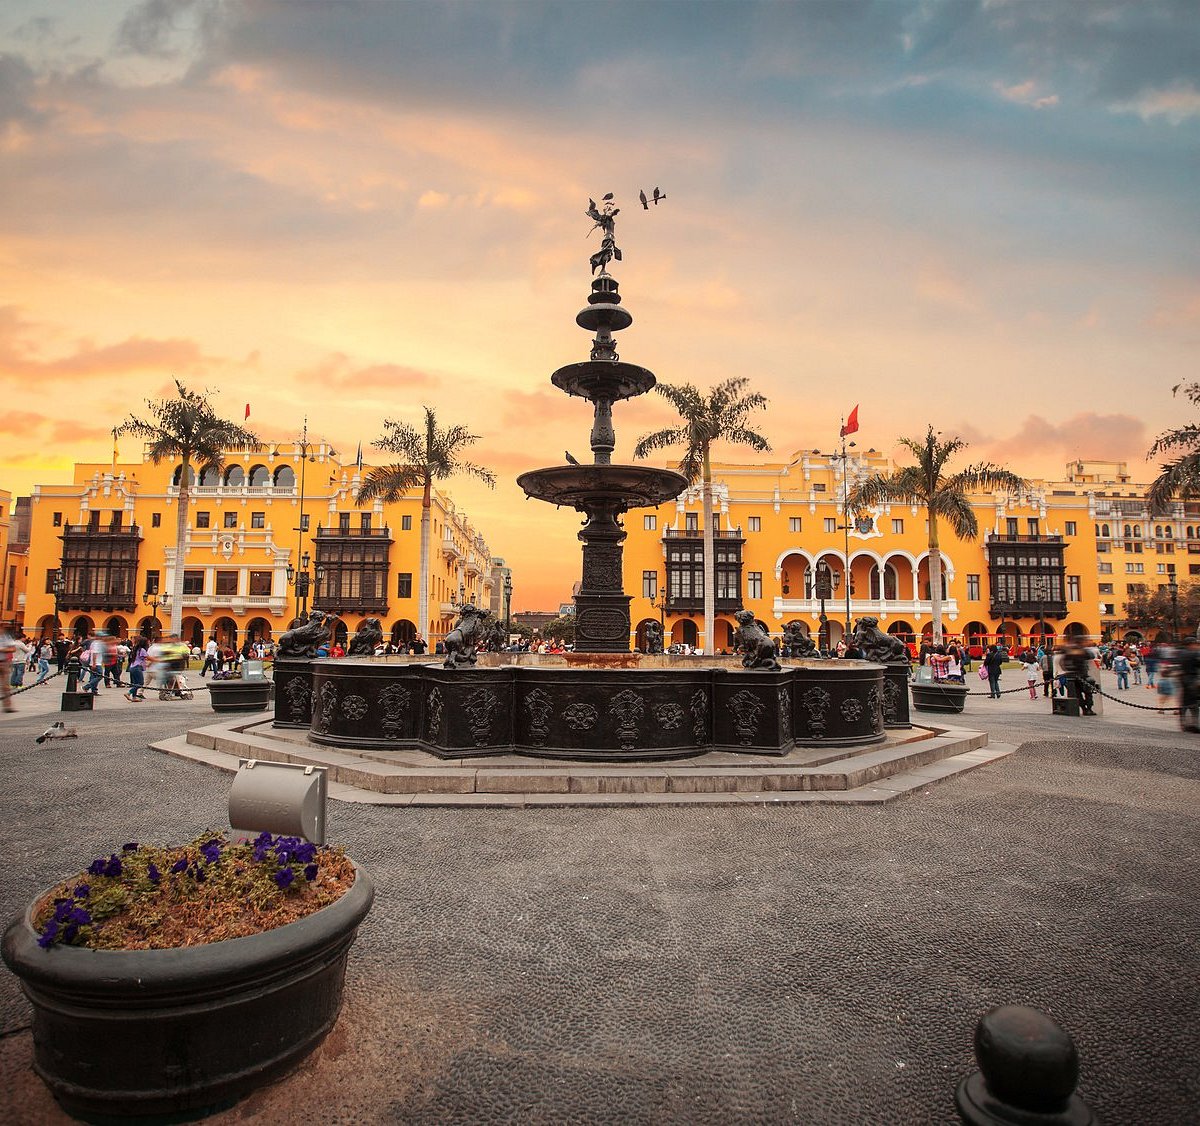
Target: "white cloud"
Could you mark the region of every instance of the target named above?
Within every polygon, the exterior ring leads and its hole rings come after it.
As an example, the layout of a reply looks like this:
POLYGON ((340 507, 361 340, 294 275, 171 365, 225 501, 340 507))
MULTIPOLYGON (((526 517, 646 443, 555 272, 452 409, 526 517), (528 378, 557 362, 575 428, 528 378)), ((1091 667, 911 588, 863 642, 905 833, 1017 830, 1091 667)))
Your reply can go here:
POLYGON ((1200 115, 1200 93, 1192 83, 1180 82, 1166 88, 1143 91, 1133 100, 1112 106, 1115 112, 1136 114, 1146 121, 1156 117, 1164 117, 1173 125, 1179 125, 1189 118, 1200 115))
POLYGON ((1000 82, 993 83, 993 89, 1004 99, 1014 103, 1028 106, 1035 109, 1043 109, 1053 107, 1059 103, 1059 97, 1055 94, 1044 95, 1039 93, 1037 85, 1032 79, 1021 83, 1007 86, 1000 82))

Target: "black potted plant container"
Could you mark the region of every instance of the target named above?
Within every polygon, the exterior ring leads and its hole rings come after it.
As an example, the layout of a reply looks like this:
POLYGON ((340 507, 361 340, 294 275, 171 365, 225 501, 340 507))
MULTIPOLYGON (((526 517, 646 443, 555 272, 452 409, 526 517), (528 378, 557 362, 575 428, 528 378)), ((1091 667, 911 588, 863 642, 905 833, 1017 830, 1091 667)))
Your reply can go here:
POLYGON ((304 918, 255 935, 188 947, 145 950, 98 950, 61 945, 40 949, 30 908, 10 925, 3 938, 2 954, 33 1007, 34 1067, 67 1113, 94 1121, 195 1117, 231 1103, 290 1069, 320 1043, 339 1015, 347 955, 374 898, 374 882, 358 868, 354 885, 335 902, 304 918))
POLYGON ((210 702, 213 711, 218 713, 259 711, 266 710, 270 704, 272 696, 273 682, 267 679, 242 679, 234 678, 222 680, 213 679, 209 684, 210 702))
POLYGON ((969 689, 964 685, 942 681, 942 682, 910 683, 913 705, 916 710, 924 712, 963 713, 969 689))

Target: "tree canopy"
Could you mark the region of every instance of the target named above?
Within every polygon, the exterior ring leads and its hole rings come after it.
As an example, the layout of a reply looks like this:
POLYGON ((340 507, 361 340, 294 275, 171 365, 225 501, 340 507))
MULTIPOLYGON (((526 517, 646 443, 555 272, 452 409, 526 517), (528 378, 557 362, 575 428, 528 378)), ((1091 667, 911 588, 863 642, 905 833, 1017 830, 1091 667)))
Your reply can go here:
POLYGON ((255 433, 240 425, 222 418, 214 411, 206 394, 188 390, 181 381, 175 380, 177 395, 172 398, 147 401, 148 417, 130 414, 116 429, 116 436, 129 434, 146 440, 148 454, 153 462, 180 458, 194 464, 221 466, 226 450, 233 447, 243 447, 256 450, 261 448, 261 442, 255 433))
MULTIPOLYGON (((1152 484, 1147 496, 1150 507, 1158 511, 1164 510, 1172 499, 1185 499, 1200 496, 1200 424, 1193 422, 1161 433, 1148 452, 1148 457, 1176 454, 1162 464, 1160 474, 1152 484)), ((1175 385, 1173 394, 1182 393, 1194 405, 1200 406, 1200 382, 1175 385)))

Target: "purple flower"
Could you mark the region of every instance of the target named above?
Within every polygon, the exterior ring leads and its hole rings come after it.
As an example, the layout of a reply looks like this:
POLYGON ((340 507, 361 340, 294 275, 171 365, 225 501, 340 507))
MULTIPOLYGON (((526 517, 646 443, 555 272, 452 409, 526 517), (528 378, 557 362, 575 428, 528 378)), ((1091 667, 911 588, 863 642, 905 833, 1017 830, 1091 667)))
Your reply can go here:
POLYGON ((152 862, 148 864, 147 875, 151 883, 155 884, 159 883, 161 877, 160 873, 155 864, 152 862))
POLYGON ((219 842, 215 840, 209 840, 200 846, 200 851, 205 860, 209 863, 214 863, 220 858, 221 852, 221 846, 219 842))
POLYGON ((263 831, 255 840, 254 844, 265 847, 269 847, 273 844, 274 839, 271 833, 267 831, 263 831))
POLYGON ((89 925, 92 921, 92 917, 88 911, 80 907, 75 907, 70 911, 70 922, 82 926, 89 925))
POLYGON ((316 854, 316 846, 309 842, 303 842, 296 846, 293 853, 294 857, 299 863, 306 864, 313 864, 316 854))
POLYGON ((304 870, 304 876, 307 881, 311 881, 315 879, 318 872, 318 866, 314 863, 307 865, 304 870))
POLYGON ((57 922, 64 922, 69 916, 71 911, 74 906, 74 900, 69 899, 55 899, 55 905, 54 920, 57 922))
POLYGON ((290 867, 284 867, 275 874, 274 879, 277 884, 281 889, 285 889, 290 886, 294 879, 294 873, 290 867))
POLYGON ((191 874, 197 883, 201 883, 205 882, 207 878, 203 870, 197 864, 192 870, 191 874))
POLYGON ((96 876, 100 876, 104 875, 107 862, 105 858, 99 858, 92 862, 88 869, 89 874, 96 876))
POLYGON ((44 949, 47 949, 55 943, 57 937, 59 926, 57 920, 50 920, 46 925, 38 939, 38 945, 44 949))
POLYGON ((90 896, 90 886, 87 884, 79 884, 74 889, 74 896, 81 899, 90 896))
POLYGON ((73 942, 78 932, 77 926, 70 922, 63 931, 63 941, 67 943, 73 942))
POLYGON ((171 869, 172 874, 176 874, 184 872, 187 868, 189 862, 186 855, 175 862, 171 869))
POLYGON ((123 866, 114 852, 110 857, 106 863, 103 871, 103 875, 114 878, 119 877, 123 871, 123 866))
POLYGON ((134 852, 138 850, 139 846, 138 842, 130 842, 123 844, 122 849, 123 852, 134 852))

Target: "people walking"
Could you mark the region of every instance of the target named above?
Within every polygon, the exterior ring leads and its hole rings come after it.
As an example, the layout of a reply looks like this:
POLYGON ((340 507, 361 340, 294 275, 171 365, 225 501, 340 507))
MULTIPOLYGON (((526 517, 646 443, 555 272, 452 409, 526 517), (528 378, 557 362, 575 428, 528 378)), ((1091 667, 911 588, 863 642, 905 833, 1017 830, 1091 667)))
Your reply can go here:
POLYGON ((50 661, 54 658, 55 652, 54 646, 49 639, 45 639, 37 650, 38 665, 37 663, 38 675, 34 685, 39 685, 45 681, 49 675, 50 667, 50 661))
POLYGON ((1043 692, 1043 697, 1047 698, 1054 694, 1054 658, 1052 649, 1047 646, 1043 648, 1039 648, 1038 661, 1042 676, 1043 692))
POLYGON ((139 637, 134 644, 128 669, 129 677, 129 689, 124 695, 129 700, 135 702, 145 699, 144 693, 145 675, 148 659, 149 641, 144 637, 139 637))
POLYGON ((13 659, 15 640, 7 625, 0 623, 0 700, 3 704, 3 710, 7 712, 15 711, 11 698, 11 670, 13 659))
POLYGON ((1118 690, 1127 690, 1129 686, 1130 663, 1123 650, 1118 650, 1112 658, 1112 670, 1116 673, 1118 690))
POLYGON ((1094 715, 1093 680, 1091 676, 1091 660, 1087 651, 1075 640, 1068 642, 1060 658, 1060 683, 1074 684, 1082 715, 1094 715))
POLYGON ((1022 666, 1031 699, 1036 700, 1037 696, 1037 684, 1041 676, 1041 669, 1036 655, 1032 653, 1027 653, 1025 658, 1022 662, 1022 666))
POLYGON ((988 647, 987 652, 983 660, 983 665, 987 675, 989 686, 989 698, 999 699, 1001 695, 1000 688, 1000 680, 1005 654, 999 645, 993 644, 988 647))
POLYGON ((210 669, 214 674, 219 671, 219 647, 214 635, 207 641, 204 652, 204 659, 200 673, 201 678, 203 678, 210 669))
POLYGON ((1200 733, 1200 645, 1195 636, 1190 636, 1178 647, 1176 664, 1180 702, 1180 723, 1183 730, 1194 733, 1200 733))

